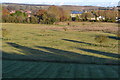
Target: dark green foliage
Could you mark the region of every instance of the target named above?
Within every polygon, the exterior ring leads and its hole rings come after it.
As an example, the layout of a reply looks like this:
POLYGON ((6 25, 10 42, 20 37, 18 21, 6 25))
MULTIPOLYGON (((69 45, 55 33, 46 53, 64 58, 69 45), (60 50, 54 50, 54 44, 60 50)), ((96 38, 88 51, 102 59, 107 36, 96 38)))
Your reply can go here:
POLYGON ((108 37, 104 35, 99 35, 95 36, 95 41, 99 43, 104 43, 108 41, 108 37))
POLYGON ((27 15, 25 12, 17 11, 16 12, 9 15, 14 16, 22 16, 26 17, 27 15))

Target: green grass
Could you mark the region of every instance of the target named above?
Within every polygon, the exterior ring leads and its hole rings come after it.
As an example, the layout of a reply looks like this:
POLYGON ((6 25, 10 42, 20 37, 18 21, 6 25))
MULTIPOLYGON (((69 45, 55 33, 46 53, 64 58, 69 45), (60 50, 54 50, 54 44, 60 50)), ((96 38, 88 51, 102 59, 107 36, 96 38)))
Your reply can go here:
MULTIPOLYGON (((3 23, 2 27, 6 29, 9 31, 9 35, 5 37, 2 42, 3 42, 2 45, 3 50, 2 51, 10 55, 32 55, 36 57, 37 56, 36 53, 38 53, 38 56, 44 53, 38 52, 41 51, 51 54, 58 55, 53 57, 55 57, 61 59, 68 58, 74 60, 79 60, 78 54, 82 55, 91 56, 97 58, 101 58, 111 60, 118 60, 118 57, 112 56, 113 55, 117 55, 118 53, 118 40, 116 39, 116 35, 114 34, 99 32, 91 31, 87 32, 83 32, 71 30, 66 31, 62 30, 54 30, 53 27, 58 27, 56 28, 63 27, 65 26, 54 25, 50 25, 32 24, 19 24, 7 23, 3 23), (103 35, 110 36, 112 37, 106 40, 109 40, 102 44, 100 44, 95 41, 95 36, 97 35, 103 35), (77 54, 77 55, 74 55, 74 53, 77 54), (61 58, 59 57, 60 55, 61 57, 61 58), (71 53, 73 54, 68 54, 71 53)), ((46 58, 51 59, 52 57, 52 55, 46 55, 48 54, 43 55, 43 58, 47 56, 49 56, 46 58)), ((103 25, 103 23, 99 23, 101 25, 105 26, 109 23, 107 23, 103 25)), ((98 23, 94 23, 93 25, 90 23, 88 23, 92 25, 90 26, 97 25, 98 23)), ((76 23, 76 25, 80 24, 82 27, 82 23, 76 23)), ((87 23, 85 23, 85 26, 89 24, 87 23)), ((117 25, 115 24, 111 24, 115 26, 117 25)))
MULTIPOLYGON (((51 25, 31 24, 21 24, 3 23, 3 28, 7 30, 8 32, 5 37, 0 39, 2 39, 2 52, 3 50, 2 57, 2 78, 117 78, 119 77, 118 70, 119 65, 100 65, 103 64, 115 64, 120 62, 120 60, 118 60, 119 55, 118 52, 118 39, 115 34, 107 33, 105 33, 101 31, 81 31, 72 29, 68 25, 67 27, 71 29, 70 30, 65 31, 63 28, 66 26, 56 25, 51 25), (101 35, 109 36, 107 40, 104 41, 104 43, 99 43, 95 40, 96 36, 98 36, 101 35), (80 62, 77 65, 76 62, 80 62)), ((84 27, 85 26, 89 25, 91 27, 99 24, 105 27, 112 24, 104 23, 94 23, 93 25, 90 23, 85 23, 84 27)), ((83 23, 70 23, 78 26, 81 25, 80 30, 83 23)), ((113 23, 112 25, 115 27, 117 25, 113 23)))

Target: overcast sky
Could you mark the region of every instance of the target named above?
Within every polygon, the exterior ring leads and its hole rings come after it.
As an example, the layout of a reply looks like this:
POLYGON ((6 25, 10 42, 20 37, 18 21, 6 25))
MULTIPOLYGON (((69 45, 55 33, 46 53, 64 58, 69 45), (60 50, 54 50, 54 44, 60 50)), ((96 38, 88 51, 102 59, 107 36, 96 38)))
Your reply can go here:
POLYGON ((14 3, 22 3, 35 4, 45 4, 58 5, 86 5, 99 6, 117 6, 119 1, 120 0, 2 0, 1 2, 0 0, 1 3, 5 2, 14 3))

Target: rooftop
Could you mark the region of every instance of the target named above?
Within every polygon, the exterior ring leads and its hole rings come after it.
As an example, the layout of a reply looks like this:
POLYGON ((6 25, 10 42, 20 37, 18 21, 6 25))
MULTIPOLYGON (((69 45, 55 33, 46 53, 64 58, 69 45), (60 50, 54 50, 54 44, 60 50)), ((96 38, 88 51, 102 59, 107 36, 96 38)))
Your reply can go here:
POLYGON ((82 14, 84 12, 76 11, 72 11, 71 14, 82 14))

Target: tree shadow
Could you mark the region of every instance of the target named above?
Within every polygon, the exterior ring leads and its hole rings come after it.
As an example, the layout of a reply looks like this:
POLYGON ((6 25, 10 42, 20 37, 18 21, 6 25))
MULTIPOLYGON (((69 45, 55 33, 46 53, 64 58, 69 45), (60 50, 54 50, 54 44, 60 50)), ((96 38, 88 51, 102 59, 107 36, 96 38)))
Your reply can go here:
POLYGON ((108 59, 96 57, 95 56, 85 55, 78 53, 73 52, 71 51, 67 51, 59 49, 57 49, 49 47, 40 46, 36 46, 36 48, 45 49, 45 51, 39 50, 40 49, 35 49, 28 47, 19 45, 19 44, 7 42, 7 44, 8 44, 13 47, 16 48, 17 48, 18 51, 24 54, 18 54, 15 52, 5 52, 3 51, 2 55, 3 53, 2 59, 5 60, 12 60, 27 61, 37 61, 35 62, 40 61, 50 62, 65 63, 77 63, 81 64, 79 63, 86 64, 99 64, 118 65, 117 61, 115 60, 108 59))
MULTIPOLYGON (((14 43, 6 43, 13 47, 19 49, 19 52, 24 53, 22 54, 26 54, 24 55, 29 58, 30 60, 30 58, 34 60, 52 60, 50 61, 55 60, 61 60, 61 56, 59 54, 59 56, 55 54, 48 52, 36 49, 30 48, 31 47, 22 46, 18 44, 14 43)), ((68 57, 62 56, 63 57, 66 59, 70 59, 68 57)), ((19 58, 19 57, 18 56, 18 58, 19 58)))
POLYGON ((120 40, 120 37, 112 36, 108 36, 109 38, 117 40, 120 40))
POLYGON ((98 45, 90 43, 88 43, 80 41, 73 40, 67 39, 61 39, 63 40, 73 42, 77 43, 81 43, 89 45, 99 46, 98 45))
MULTIPOLYGON (((30 61, 35 62, 60 62, 60 61, 51 59, 41 58, 43 57, 36 58, 33 56, 25 55, 21 55, 11 52, 13 53, 10 53, 2 51, 2 60, 16 61, 23 61, 32 62, 30 61)), ((61 62, 62 62, 63 61, 61 61, 61 62)))
POLYGON ((63 54, 63 55, 75 57, 73 59, 73 61, 82 63, 93 64, 118 64, 118 61, 109 59, 101 58, 89 55, 84 55, 82 54, 69 51, 62 50, 58 49, 55 49, 50 47, 36 46, 39 48, 45 49, 53 53, 63 54))
POLYGON ((83 51, 89 52, 97 54, 99 54, 112 57, 116 58, 120 58, 120 54, 112 53, 100 51, 90 49, 78 48, 79 49, 83 51))

